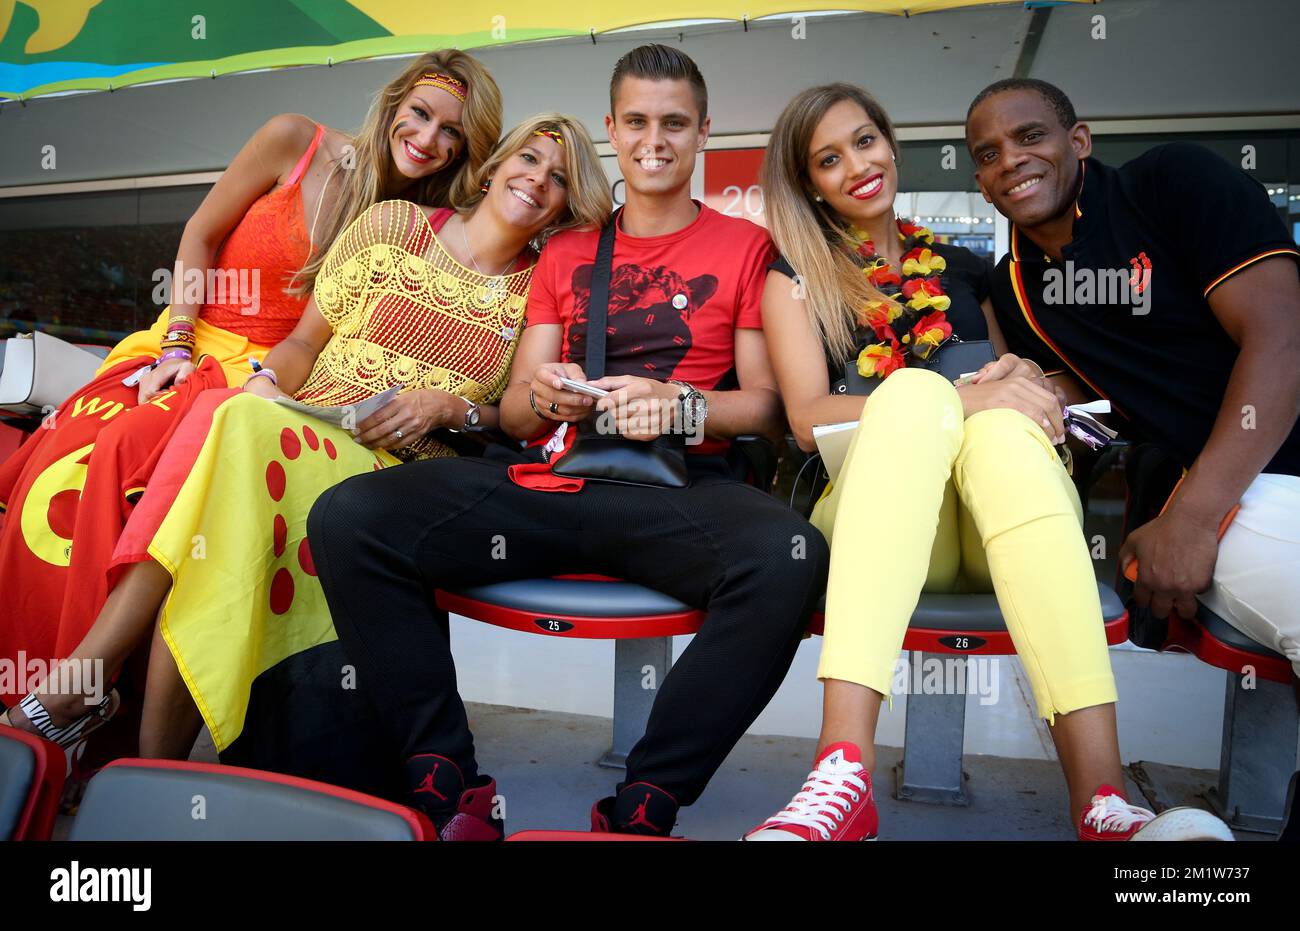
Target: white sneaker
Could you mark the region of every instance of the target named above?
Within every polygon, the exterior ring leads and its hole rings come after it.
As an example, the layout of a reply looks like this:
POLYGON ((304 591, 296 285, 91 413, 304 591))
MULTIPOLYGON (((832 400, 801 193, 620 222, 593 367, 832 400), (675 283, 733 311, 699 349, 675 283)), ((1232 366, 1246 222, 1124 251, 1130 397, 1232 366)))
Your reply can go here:
POLYGON ((1130 840, 1137 841, 1236 841, 1227 823, 1208 811, 1189 807, 1175 807, 1163 812, 1137 831, 1130 840))

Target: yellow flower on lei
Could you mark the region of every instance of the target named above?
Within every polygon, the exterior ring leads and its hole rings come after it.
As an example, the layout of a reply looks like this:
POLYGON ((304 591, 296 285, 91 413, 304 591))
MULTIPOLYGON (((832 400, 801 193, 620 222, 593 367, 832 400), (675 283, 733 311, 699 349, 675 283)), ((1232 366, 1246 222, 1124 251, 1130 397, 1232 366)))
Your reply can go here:
POLYGON ((922 249, 918 257, 906 259, 901 266, 903 275, 909 275, 921 274, 927 276, 944 271, 946 267, 946 260, 941 256, 934 253, 929 249, 922 249))

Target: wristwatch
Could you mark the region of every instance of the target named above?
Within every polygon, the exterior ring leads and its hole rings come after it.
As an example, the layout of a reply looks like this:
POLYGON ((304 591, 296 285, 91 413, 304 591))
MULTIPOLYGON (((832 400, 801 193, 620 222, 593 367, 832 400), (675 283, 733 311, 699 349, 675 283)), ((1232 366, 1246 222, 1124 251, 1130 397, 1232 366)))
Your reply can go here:
POLYGON ((669 379, 669 383, 678 386, 680 390, 678 400, 680 416, 679 423, 683 432, 688 435, 697 435, 702 433, 704 424, 708 414, 708 404, 704 394, 687 382, 669 379))
POLYGON ((481 413, 479 405, 465 397, 461 396, 458 398, 468 405, 463 424, 459 429, 455 428, 448 428, 455 432, 464 432, 476 429, 479 425, 481 418, 481 413))

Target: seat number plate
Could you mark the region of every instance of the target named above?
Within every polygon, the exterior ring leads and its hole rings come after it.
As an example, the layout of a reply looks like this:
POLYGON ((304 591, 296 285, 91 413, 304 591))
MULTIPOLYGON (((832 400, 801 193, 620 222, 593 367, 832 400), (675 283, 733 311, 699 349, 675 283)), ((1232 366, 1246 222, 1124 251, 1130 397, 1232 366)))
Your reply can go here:
POLYGON ((985 645, 987 641, 983 638, 967 635, 952 635, 939 638, 939 643, 953 650, 968 651, 977 649, 985 645))

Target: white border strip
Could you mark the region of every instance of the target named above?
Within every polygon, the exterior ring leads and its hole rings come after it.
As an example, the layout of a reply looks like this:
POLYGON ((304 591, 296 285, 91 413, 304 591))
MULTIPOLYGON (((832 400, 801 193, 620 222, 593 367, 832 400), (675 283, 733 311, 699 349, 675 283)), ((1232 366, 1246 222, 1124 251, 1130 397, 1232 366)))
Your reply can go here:
POLYGON ((221 171, 200 172, 137 177, 5 187, 0 187, 0 199, 23 197, 161 188, 207 184, 215 184, 221 175, 221 171))
MULTIPOLYGON (((1094 135, 1151 135, 1233 131, 1300 130, 1300 114, 1281 115, 1128 119, 1105 119, 1087 122, 1094 135)), ((222 175, 220 171, 200 172, 7 187, 0 187, 0 199, 213 184, 222 175)), ((960 124, 922 126, 899 126, 896 131, 900 141, 950 141, 963 139, 964 126, 960 124)), ((770 132, 712 136, 705 150, 765 148, 770 132)), ((611 156, 615 153, 608 141, 595 144, 600 156, 611 156)))

